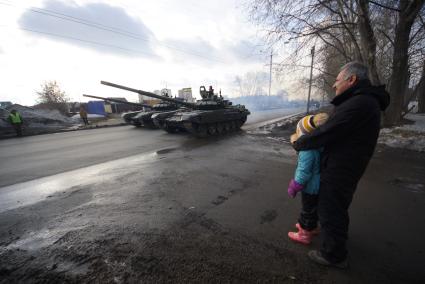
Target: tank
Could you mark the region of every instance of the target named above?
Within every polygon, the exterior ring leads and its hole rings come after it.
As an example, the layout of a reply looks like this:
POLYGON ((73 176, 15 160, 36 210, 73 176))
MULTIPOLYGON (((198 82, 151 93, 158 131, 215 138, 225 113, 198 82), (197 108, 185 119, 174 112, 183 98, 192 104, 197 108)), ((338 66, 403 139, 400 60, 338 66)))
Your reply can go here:
POLYGON ((176 111, 179 107, 178 105, 170 102, 166 102, 162 101, 159 103, 152 106, 147 104, 133 103, 120 100, 102 97, 96 96, 86 95, 82 95, 84 96, 103 100, 108 101, 121 103, 138 106, 144 108, 144 110, 138 111, 127 112, 122 114, 121 116, 126 123, 132 124, 137 127, 141 127, 158 128, 153 122, 152 115, 163 112, 176 111))
MULTIPOLYGON (((187 131, 199 137, 205 137, 214 135, 218 135, 238 130, 246 121, 247 117, 250 113, 248 109, 243 105, 233 105, 230 101, 226 100, 220 95, 215 94, 211 85, 208 90, 202 85, 200 89, 201 100, 196 101, 196 103, 185 102, 177 99, 166 97, 161 99, 182 106, 179 110, 168 112, 163 112, 152 115, 154 125, 163 129, 169 132, 187 131)), ((143 95, 156 98, 161 98, 161 96, 151 93, 104 81, 101 81, 102 84, 134 92, 143 95)))

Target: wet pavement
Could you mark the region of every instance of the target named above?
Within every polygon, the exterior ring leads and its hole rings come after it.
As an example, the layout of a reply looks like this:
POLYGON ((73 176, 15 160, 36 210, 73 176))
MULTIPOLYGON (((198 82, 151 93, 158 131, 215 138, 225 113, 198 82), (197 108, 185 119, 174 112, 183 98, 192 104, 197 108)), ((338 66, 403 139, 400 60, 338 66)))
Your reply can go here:
MULTIPOLYGON (((26 282, 97 283, 219 282, 336 283, 421 283, 425 276, 423 269, 424 258, 425 216, 425 154, 378 147, 376 154, 359 186, 350 211, 351 217, 349 248, 350 254, 350 269, 346 271, 323 268, 309 262, 306 255, 309 248, 289 242, 287 231, 293 229, 300 207, 299 197, 294 200, 287 196, 286 187, 295 169, 296 155, 286 140, 289 132, 251 131, 203 140, 178 135, 169 140, 170 135, 154 137, 158 141, 150 147, 141 147, 126 155, 122 155, 123 149, 111 152, 114 158, 92 164, 87 160, 78 168, 65 166, 50 175, 15 183, 12 178, 0 190, 0 283, 26 282)), ((320 237, 309 247, 316 248, 320 245, 320 237)), ((83 138, 78 138, 78 145, 84 145, 83 138)), ((104 130, 114 132, 122 127, 104 130)))

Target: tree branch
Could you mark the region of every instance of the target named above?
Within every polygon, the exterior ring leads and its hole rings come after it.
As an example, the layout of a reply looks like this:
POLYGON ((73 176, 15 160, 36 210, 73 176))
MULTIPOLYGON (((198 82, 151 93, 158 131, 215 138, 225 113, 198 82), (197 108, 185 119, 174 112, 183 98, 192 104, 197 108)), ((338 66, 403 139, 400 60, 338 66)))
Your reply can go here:
POLYGON ((381 29, 377 29, 377 31, 384 35, 385 39, 386 37, 390 43, 394 46, 394 42, 390 37, 389 35, 385 33, 385 31, 381 29))
POLYGON ((401 10, 396 8, 391 7, 383 5, 374 1, 371 1, 369 0, 369 3, 373 4, 380 7, 390 10, 398 12, 401 12, 401 10))

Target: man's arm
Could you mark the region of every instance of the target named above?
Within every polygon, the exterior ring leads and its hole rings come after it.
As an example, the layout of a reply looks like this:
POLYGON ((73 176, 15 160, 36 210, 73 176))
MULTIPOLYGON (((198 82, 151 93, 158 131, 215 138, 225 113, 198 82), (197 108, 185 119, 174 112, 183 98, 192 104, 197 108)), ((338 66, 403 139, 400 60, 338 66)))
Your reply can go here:
POLYGON ((339 110, 332 116, 328 122, 311 132, 302 136, 296 141, 293 144, 294 149, 298 151, 312 149, 317 149, 333 143, 337 141, 343 140, 348 136, 355 126, 365 118, 365 113, 361 106, 353 101, 348 103, 344 108, 339 110))

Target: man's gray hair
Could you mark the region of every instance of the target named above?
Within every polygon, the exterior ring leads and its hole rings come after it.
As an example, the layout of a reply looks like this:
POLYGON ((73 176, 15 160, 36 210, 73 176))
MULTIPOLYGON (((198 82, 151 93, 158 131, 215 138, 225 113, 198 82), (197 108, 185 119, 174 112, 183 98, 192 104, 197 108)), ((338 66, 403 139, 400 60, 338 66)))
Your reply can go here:
POLYGON ((362 63, 353 61, 346 64, 342 67, 341 67, 340 71, 345 71, 345 78, 347 79, 352 76, 355 75, 357 76, 358 80, 369 80, 368 71, 368 67, 362 63))

